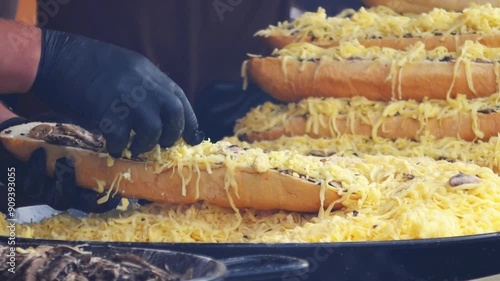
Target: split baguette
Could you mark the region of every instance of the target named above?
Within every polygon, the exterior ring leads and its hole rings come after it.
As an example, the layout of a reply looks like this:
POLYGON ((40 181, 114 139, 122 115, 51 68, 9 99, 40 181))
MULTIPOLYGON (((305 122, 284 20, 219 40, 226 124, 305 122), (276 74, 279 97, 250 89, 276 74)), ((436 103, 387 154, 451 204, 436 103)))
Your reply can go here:
POLYGON ((496 65, 492 63, 470 63, 471 82, 474 86, 475 93, 471 88, 467 78, 466 66, 460 64, 455 74, 456 62, 425 62, 410 64, 392 71, 392 64, 375 61, 353 60, 335 61, 331 60, 322 64, 316 62, 292 60, 287 60, 285 66, 280 58, 266 57, 264 58, 252 58, 246 62, 246 75, 267 93, 276 99, 283 102, 296 102, 307 97, 323 97, 350 98, 356 96, 363 96, 371 100, 388 101, 395 99, 420 101, 427 97, 431 99, 444 99, 462 94, 466 95, 470 99, 489 96, 499 91, 495 70, 496 65))
MULTIPOLYGON (((231 207, 230 196, 236 208, 277 209, 293 211, 316 212, 322 207, 320 198, 321 188, 319 184, 302 179, 272 169, 262 172, 253 169, 250 162, 248 168, 238 169, 234 172, 234 179, 237 184, 238 196, 235 192, 233 187, 229 187, 227 194, 225 187, 226 168, 222 166, 218 168, 213 166, 211 174, 200 165, 200 174, 193 169, 190 181, 185 184, 186 195, 182 195, 183 180, 189 178, 189 169, 185 166, 180 177, 177 168, 167 168, 159 173, 155 173, 155 166, 151 163, 139 162, 122 159, 115 159, 113 165, 109 167, 106 158, 95 152, 78 148, 50 144, 46 142, 26 137, 31 128, 41 123, 30 123, 5 129, 0 135, 0 139, 7 150, 19 158, 25 161, 29 158, 33 151, 41 147, 45 148, 47 152, 47 171, 49 175, 53 175, 55 162, 59 157, 69 157, 75 161, 76 180, 80 186, 99 191, 96 180, 105 181, 105 189, 109 189, 112 183, 119 174, 129 173, 131 180, 123 179, 117 187, 119 193, 128 198, 139 198, 162 203, 192 204, 198 201, 205 201, 211 204, 224 207, 231 207), (197 190, 197 179, 199 175, 199 196, 196 196, 197 190)), ((341 198, 337 190, 326 188, 324 207, 341 198)), ((334 208, 340 207, 337 203, 334 208)))
POLYGON ((320 7, 316 12, 307 12, 290 22, 286 21, 259 31, 255 35, 263 38, 271 48, 280 49, 291 43, 300 42, 308 42, 321 47, 326 48, 337 46, 342 42, 357 40, 363 45, 369 47, 373 46, 386 47, 403 50, 418 42, 423 42, 429 50, 442 45, 451 51, 455 51, 461 45, 468 40, 477 41, 489 47, 500 47, 500 27, 497 22, 499 1, 475 1, 476 6, 471 5, 472 1, 446 1, 422 0, 418 1, 394 0, 366 0, 371 8, 363 7, 357 11, 347 9, 338 15, 330 17, 326 14, 326 10, 320 7), (413 12, 416 14, 404 14, 404 12, 413 12))
MULTIPOLYGON (((414 140, 418 140, 420 135, 424 132, 428 132, 437 139, 441 139, 447 137, 457 137, 466 141, 473 141, 478 139, 472 127, 473 122, 471 114, 460 114, 454 117, 449 117, 441 120, 435 119, 428 119, 423 128, 418 120, 401 116, 387 117, 377 131, 377 136, 388 139, 395 140, 401 138, 405 138, 414 140)), ((373 125, 364 123, 361 119, 355 119, 353 125, 347 116, 343 115, 334 120, 338 131, 333 131, 330 126, 330 117, 326 116, 321 117, 320 124, 329 124, 326 126, 319 126, 317 132, 311 130, 307 130, 308 117, 300 116, 294 116, 287 119, 280 125, 266 131, 260 132, 250 132, 238 135, 239 139, 250 142, 269 140, 275 140, 283 136, 301 136, 305 135, 315 138, 329 138, 347 134, 356 135, 373 136, 373 125)), ((478 114, 478 129, 484 133, 484 137, 480 140, 486 141, 493 137, 497 136, 500 131, 500 113, 496 112, 487 114, 478 114)), ((373 120, 372 124, 377 122, 373 120)))
POLYGON ((471 3, 480 4, 478 5, 490 4, 495 7, 500 7, 500 1, 496 0, 475 0, 471 1, 457 0, 363 0, 363 2, 366 6, 370 7, 383 5, 388 7, 399 13, 421 13, 428 12, 435 8, 441 8, 450 11, 461 11, 466 8, 470 6, 471 3))

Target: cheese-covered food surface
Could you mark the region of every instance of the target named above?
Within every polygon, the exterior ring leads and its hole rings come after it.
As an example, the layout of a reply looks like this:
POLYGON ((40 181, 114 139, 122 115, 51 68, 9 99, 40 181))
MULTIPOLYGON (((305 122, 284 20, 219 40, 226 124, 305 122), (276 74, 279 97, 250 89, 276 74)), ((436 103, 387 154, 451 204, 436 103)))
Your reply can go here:
MULTIPOLYGON (((124 168, 107 187, 107 197, 124 191, 123 185, 144 177, 144 170, 155 179, 166 170, 177 177, 182 196, 194 192, 196 201, 185 203, 165 200, 141 206, 124 199, 118 209, 108 213, 77 217, 65 212, 38 222, 16 224, 16 235, 25 238, 102 241, 192 243, 301 243, 387 241, 454 237, 500 232, 500 152, 500 138, 493 125, 500 124, 500 93, 491 93, 473 98, 461 93, 450 95, 462 66, 467 87, 474 94, 481 85, 476 79, 472 70, 471 65, 488 66, 494 90, 500 91, 500 48, 465 40, 451 49, 443 46, 432 48, 420 42, 403 49, 365 45, 362 41, 389 38, 402 39, 497 34, 500 27, 500 9, 486 5, 469 7, 462 12, 450 12, 440 9, 417 15, 401 15, 385 7, 345 11, 340 15, 328 18, 324 9, 306 13, 291 22, 283 22, 256 33, 259 37, 293 37, 293 43, 283 48, 277 48, 271 55, 282 75, 290 74, 287 63, 294 63, 302 69, 311 64, 324 66, 330 63, 366 61, 391 66, 384 78, 391 83, 386 93, 390 100, 372 100, 358 95, 348 98, 319 97, 309 96, 293 103, 265 103, 250 110, 234 127, 235 135, 218 142, 207 140, 193 147, 180 143, 163 150, 158 146, 133 161, 110 158, 104 150, 96 152, 109 169, 120 165, 124 168), (412 65, 428 65, 433 64, 452 65, 453 81, 443 89, 449 93, 441 99, 428 97, 428 93, 422 93, 422 101, 408 99, 400 100, 403 96, 402 69, 412 65), (310 212, 242 207, 234 203, 241 193, 252 193, 252 203, 293 198, 285 201, 296 207, 307 200, 285 187, 296 186, 302 190, 320 189, 313 199, 325 199, 327 192, 336 194, 334 201, 310 212), (201 197, 214 185, 209 175, 222 173, 219 182, 229 196, 230 208, 215 204, 223 196, 201 197), (445 122, 454 122, 456 128, 470 128, 468 135, 442 133, 445 122), (291 131, 297 123, 303 127, 302 134, 268 134, 280 128, 291 131), (253 177, 242 185, 236 184, 242 172, 251 173, 253 177), (414 125, 410 137, 400 137, 411 121, 414 125), (405 121, 391 134, 387 133, 396 119, 405 121), (263 176, 267 172, 279 173, 278 180, 270 181, 263 176), (141 169, 125 169, 128 162, 141 165, 141 169), (295 180, 308 183, 303 185, 295 184, 295 180), (277 189, 285 190, 274 197, 277 189)), ((0 213, 0 236, 10 236, 7 217, 0 213)), ((160 190, 175 189, 165 177, 156 188, 160 190)), ((259 57, 252 56, 242 67, 242 75, 246 83, 246 66, 259 57)), ((105 180, 95 179, 99 191, 104 191, 105 180)), ((125 151, 122 158, 131 159, 131 151, 125 151)), ((148 189, 157 198, 164 194, 148 189)), ((312 83, 298 79, 298 83, 312 83)))
POLYGON ((346 11, 336 16, 328 16, 325 9, 319 7, 317 12, 307 12, 293 21, 284 21, 257 32, 256 35, 265 37, 274 36, 295 36, 301 41, 311 37, 315 45, 327 44, 332 41, 346 41, 354 39, 399 38, 407 38, 412 37, 421 38, 439 36, 473 34, 498 33, 500 25, 500 8, 494 8, 489 4, 479 6, 474 5, 460 12, 449 12, 443 9, 436 8, 428 13, 403 15, 397 13, 387 7, 381 6, 368 9, 364 7, 357 11, 346 11))
MULTIPOLYGON (((364 187, 357 190, 361 196, 359 200, 344 200, 344 208, 337 211, 328 211, 311 214, 277 211, 259 211, 247 209, 234 210, 202 204, 181 206, 162 204, 155 204, 134 208, 128 211, 91 216, 87 218, 77 218, 64 213, 38 223, 17 225, 16 232, 20 237, 78 240, 172 242, 267 242, 279 243, 296 242, 332 242, 419 239, 479 234, 500 231, 500 178, 491 169, 461 162, 436 161, 425 157, 410 158, 387 156, 366 156, 360 157, 329 157, 327 161, 340 167, 347 167, 358 177, 357 182, 364 182, 364 187)), ((0 221, 0 235, 7 235, 7 222, 4 215, 0 221)))

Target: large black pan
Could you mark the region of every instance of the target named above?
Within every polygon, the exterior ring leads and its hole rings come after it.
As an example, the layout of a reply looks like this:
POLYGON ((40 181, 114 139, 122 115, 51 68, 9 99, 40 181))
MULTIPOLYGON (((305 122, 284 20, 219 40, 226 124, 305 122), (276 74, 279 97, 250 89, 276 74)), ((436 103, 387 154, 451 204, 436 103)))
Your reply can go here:
MULTIPOLYGON (((275 280, 288 281, 315 280, 327 281, 402 281, 411 280, 448 281, 469 280, 500 273, 500 232, 483 235, 438 239, 378 242, 312 243, 284 244, 247 244, 179 243, 125 243, 91 242, 90 245, 106 246, 111 245, 119 247, 136 247, 154 249, 164 249, 208 256, 219 259, 242 256, 267 254, 289 256, 303 259, 309 262, 309 272, 287 272, 275 280)), ((24 220, 31 218, 36 221, 45 216, 43 208, 35 209, 31 208, 29 215, 18 209, 19 214, 24 220)), ((30 239, 17 239, 17 242, 44 243, 44 240, 30 239)), ((75 241, 70 244, 77 245, 90 242, 84 241, 75 241)))

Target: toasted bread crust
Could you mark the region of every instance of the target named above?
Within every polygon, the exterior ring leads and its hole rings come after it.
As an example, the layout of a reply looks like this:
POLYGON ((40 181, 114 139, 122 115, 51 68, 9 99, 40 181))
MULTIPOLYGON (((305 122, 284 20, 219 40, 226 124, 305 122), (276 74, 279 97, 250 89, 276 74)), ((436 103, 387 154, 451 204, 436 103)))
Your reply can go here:
MULTIPOLYGON (((41 147, 45 148, 47 152, 47 167, 49 175, 53 175, 56 160, 62 157, 70 157, 75 163, 76 180, 80 186, 98 191, 97 179, 105 182, 105 189, 109 189, 113 181, 121 174, 129 172, 132 180, 122 179, 118 187, 118 192, 126 198, 139 198, 161 203, 191 204, 200 201, 205 201, 211 204, 223 207, 231 207, 230 197, 234 201, 234 205, 238 208, 252 208, 264 210, 277 209, 306 212, 317 212, 321 207, 320 192, 321 187, 314 183, 272 170, 260 173, 251 169, 234 171, 234 177, 237 184, 238 196, 235 192, 235 188, 230 187, 226 193, 225 185, 226 167, 214 168, 211 174, 200 167, 200 173, 193 169, 192 175, 186 167, 182 170, 184 177, 180 175, 177 169, 166 169, 159 173, 154 172, 154 167, 150 164, 122 159, 115 159, 112 166, 108 167, 106 157, 100 157, 97 153, 77 148, 53 145, 25 137, 0 135, 0 139, 7 150, 26 162, 33 151, 41 147), (185 186, 186 195, 182 195, 183 179, 188 179, 191 175, 191 179, 185 186), (199 175, 199 189, 196 187, 199 175), (197 188, 200 193, 197 197, 197 188)), ((339 199, 337 192, 328 188, 325 192, 324 207, 339 199)), ((341 207, 338 203, 334 208, 341 207)))
POLYGON ((268 58, 252 58, 247 63, 247 71, 249 78, 270 95, 280 101, 287 102, 296 102, 307 97, 323 97, 350 98, 356 96, 363 96, 370 100, 389 101, 394 99, 422 101, 426 97, 433 99, 446 99, 451 85, 450 97, 455 97, 459 94, 463 94, 470 98, 486 97, 498 91, 498 87, 494 64, 482 63, 470 63, 472 81, 475 92, 469 87, 466 72, 466 67, 461 63, 456 74, 454 69, 457 63, 452 62, 427 62, 411 64, 392 71, 392 64, 373 61, 354 60, 350 61, 330 61, 322 64, 314 62, 300 62, 296 60, 287 60, 284 72, 282 60, 278 58, 266 57, 268 58))
MULTIPOLYGON (((462 114, 440 120, 436 119, 429 119, 421 129, 419 120, 406 118, 401 116, 387 117, 378 130, 377 135, 381 137, 394 140, 400 138, 405 138, 417 140, 423 131, 427 131, 438 139, 446 137, 458 137, 467 141, 472 141, 477 138, 472 127, 472 116, 469 114, 462 114)), ((330 127, 320 126, 317 132, 307 131, 307 119, 304 117, 294 117, 287 119, 283 125, 264 132, 252 132, 239 137, 244 140, 249 142, 278 139, 282 136, 296 136, 307 135, 314 138, 326 138, 335 137, 339 135, 350 134, 371 136, 373 127, 357 119, 351 124, 350 119, 343 115, 335 120, 338 132, 332 131, 330 127)), ((500 113, 491 113, 487 114, 478 114, 478 127, 484 133, 484 137, 480 139, 486 141, 495 136, 500 132, 500 113)), ((323 121, 319 124, 330 124, 330 120, 327 116, 323 116, 323 121)))

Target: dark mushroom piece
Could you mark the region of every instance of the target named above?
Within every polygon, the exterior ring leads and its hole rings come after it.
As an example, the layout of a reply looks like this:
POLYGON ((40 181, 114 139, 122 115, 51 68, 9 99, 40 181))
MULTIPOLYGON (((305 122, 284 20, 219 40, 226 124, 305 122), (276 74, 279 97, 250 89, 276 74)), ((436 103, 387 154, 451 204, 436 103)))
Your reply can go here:
MULTIPOLYGON (((8 267, 3 264, 0 267, 0 280, 5 281, 42 281, 46 280, 77 281, 86 281, 90 280, 97 281, 120 281, 124 280, 133 281, 138 280, 161 281, 183 280, 191 278, 192 272, 188 271, 183 275, 167 272, 148 263, 144 260, 136 256, 129 254, 115 254, 109 259, 94 256, 89 252, 85 252, 81 251, 77 248, 63 246, 51 247, 46 247, 42 246, 33 250, 16 253, 16 262, 17 266, 15 275, 8 271, 8 267)), ((1 261, 8 255, 9 247, 0 247, 1 261)))
POLYGON ((62 131, 67 134, 76 138, 80 139, 85 143, 91 146, 96 147, 101 147, 103 143, 104 140, 102 135, 94 134, 93 134, 88 131, 87 131, 80 127, 74 125, 68 124, 60 124, 59 126, 62 131))
POLYGON ((460 172, 459 174, 455 175, 450 178, 449 183, 452 187, 457 187, 462 185, 471 184, 477 184, 481 182, 481 179, 475 176, 467 174, 460 172))
POLYGON ((317 150, 310 150, 308 154, 309 156, 322 157, 329 157, 335 155, 336 153, 335 151, 331 151, 317 150))
POLYGON ((31 129, 28 135, 28 137, 35 139, 41 140, 45 140, 46 136, 52 133, 54 129, 54 127, 50 125, 46 124, 43 124, 36 126, 31 129))
POLYGON ((32 128, 28 134, 28 137, 39 140, 42 140, 50 144, 67 146, 80 148, 94 151, 98 151, 104 149, 104 139, 101 135, 93 134, 76 125, 64 124, 51 125, 47 124, 42 124, 32 128))

